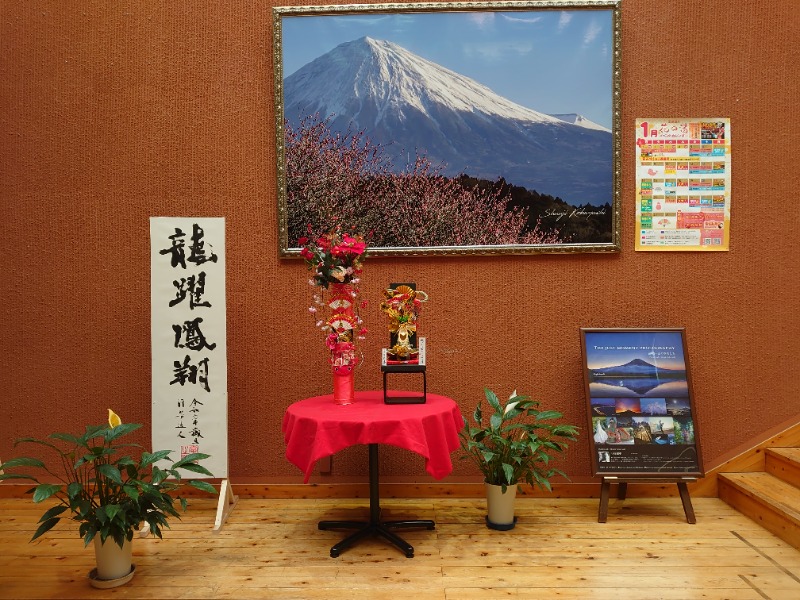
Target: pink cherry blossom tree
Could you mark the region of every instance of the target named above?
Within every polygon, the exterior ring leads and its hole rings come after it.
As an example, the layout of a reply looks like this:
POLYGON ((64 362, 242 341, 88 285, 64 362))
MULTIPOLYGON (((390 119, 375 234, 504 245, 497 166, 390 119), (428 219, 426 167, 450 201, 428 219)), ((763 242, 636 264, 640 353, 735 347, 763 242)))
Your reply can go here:
POLYGON ((442 166, 433 165, 427 157, 419 156, 401 172, 397 172, 381 146, 374 144, 363 131, 343 133, 331 131, 329 121, 315 116, 304 117, 296 128, 285 122, 285 164, 289 243, 294 246, 300 237, 307 235, 309 224, 313 232, 325 232, 342 223, 358 233, 369 234, 371 247, 412 247, 535 244, 559 243, 558 232, 543 232, 538 226, 531 230, 527 227, 527 213, 521 209, 508 210, 508 200, 499 189, 495 191, 465 187, 458 179, 444 176, 442 166))

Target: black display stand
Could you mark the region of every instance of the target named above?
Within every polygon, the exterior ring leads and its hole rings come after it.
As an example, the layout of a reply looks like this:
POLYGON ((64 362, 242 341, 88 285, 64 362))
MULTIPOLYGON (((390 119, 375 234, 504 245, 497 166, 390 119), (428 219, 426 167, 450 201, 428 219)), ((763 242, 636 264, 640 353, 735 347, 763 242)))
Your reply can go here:
POLYGON ((381 511, 379 501, 379 477, 378 444, 373 443, 368 445, 369 449, 369 480, 370 502, 370 517, 368 522, 358 521, 322 521, 318 523, 319 530, 355 529, 355 532, 331 547, 330 556, 335 558, 339 556, 341 552, 363 538, 373 535, 379 535, 401 549, 407 558, 413 558, 415 548, 391 530, 395 529, 423 527, 428 530, 435 530, 435 522, 431 520, 405 520, 380 522, 380 515, 381 511))
POLYGON ((381 370, 383 374, 383 396, 385 404, 421 404, 426 403, 427 391, 426 364, 409 364, 407 365, 382 365, 381 370), (388 392, 387 377, 388 373, 422 373, 423 377, 423 390, 422 394, 395 396, 390 396, 388 392))
POLYGON ((385 404, 422 404, 426 403, 427 395, 427 383, 426 360, 427 347, 426 338, 420 337, 418 343, 418 348, 417 361, 410 363, 397 362, 391 363, 388 359, 388 350, 384 348, 382 352, 381 370, 383 374, 383 395, 385 404), (389 390, 387 382, 387 377, 389 373, 409 374, 410 373, 421 373, 423 377, 423 390, 422 394, 404 395, 399 396, 395 395, 389 395, 389 390))
POLYGON ((612 483, 618 484, 617 499, 624 500, 627 494, 627 483, 676 483, 678 487, 679 492, 688 524, 696 524, 696 519, 686 482, 691 482, 696 481, 696 478, 664 478, 630 477, 618 477, 613 476, 602 478, 598 518, 598 522, 603 523, 607 521, 610 487, 612 483))

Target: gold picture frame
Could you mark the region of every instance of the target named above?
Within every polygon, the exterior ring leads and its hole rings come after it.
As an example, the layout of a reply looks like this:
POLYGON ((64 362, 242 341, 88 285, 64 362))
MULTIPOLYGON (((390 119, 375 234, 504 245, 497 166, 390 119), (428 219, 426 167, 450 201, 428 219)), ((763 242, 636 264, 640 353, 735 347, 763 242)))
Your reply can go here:
POLYGON ((612 252, 620 251, 620 213, 619 204, 620 0, 534 1, 513 2, 443 3, 274 7, 273 14, 279 256, 299 257, 301 237, 341 226, 369 236, 371 255, 435 255, 612 252))

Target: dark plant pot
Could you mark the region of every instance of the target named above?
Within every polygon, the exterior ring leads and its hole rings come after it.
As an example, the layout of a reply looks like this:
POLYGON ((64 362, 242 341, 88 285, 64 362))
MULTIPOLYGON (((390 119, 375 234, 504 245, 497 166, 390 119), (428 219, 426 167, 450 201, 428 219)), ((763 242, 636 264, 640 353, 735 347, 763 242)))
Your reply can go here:
POLYGON ((517 520, 516 515, 511 523, 506 523, 500 524, 491 522, 487 515, 485 518, 487 527, 494 530, 503 531, 507 531, 512 529, 515 527, 517 520))

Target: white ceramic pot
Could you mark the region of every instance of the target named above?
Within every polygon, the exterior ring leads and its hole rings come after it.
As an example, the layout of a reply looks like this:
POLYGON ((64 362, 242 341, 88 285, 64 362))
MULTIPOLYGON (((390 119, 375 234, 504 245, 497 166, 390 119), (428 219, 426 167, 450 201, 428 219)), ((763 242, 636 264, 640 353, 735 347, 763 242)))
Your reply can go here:
POLYGON ((96 562, 97 567, 96 570, 97 579, 104 580, 118 580, 127 577, 132 571, 132 541, 126 540, 122 548, 110 537, 102 544, 98 533, 94 539, 96 562))
POLYGON ((517 485, 507 485, 504 493, 501 485, 494 485, 486 483, 487 505, 488 510, 487 525, 491 528, 505 530, 513 528, 515 523, 514 509, 517 485))

